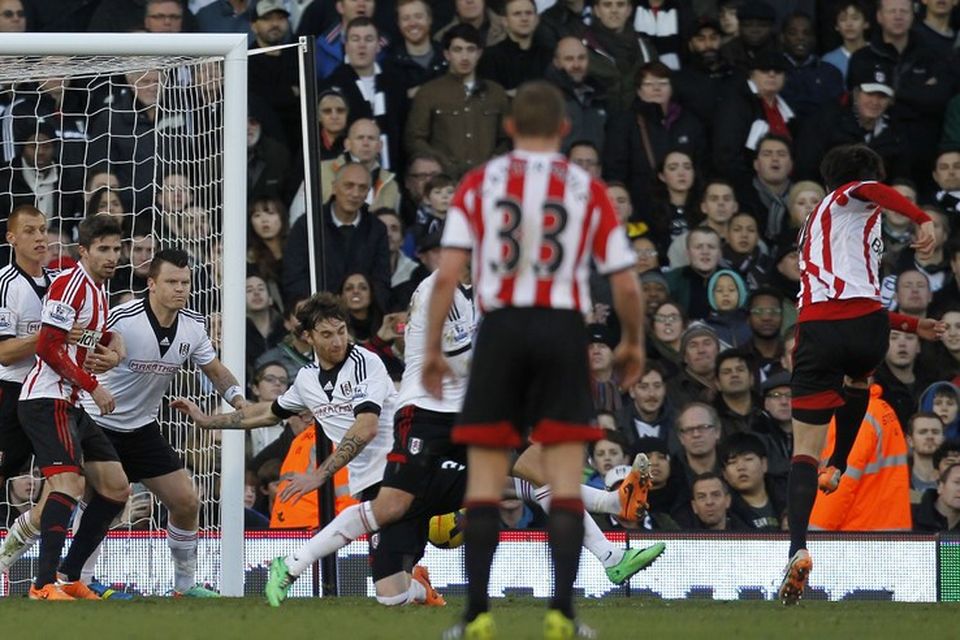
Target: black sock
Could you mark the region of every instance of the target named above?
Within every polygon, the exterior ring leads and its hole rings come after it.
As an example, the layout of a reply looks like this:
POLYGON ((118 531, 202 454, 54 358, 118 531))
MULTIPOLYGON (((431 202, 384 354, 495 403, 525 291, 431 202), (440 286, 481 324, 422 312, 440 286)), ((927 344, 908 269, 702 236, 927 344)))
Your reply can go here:
POLYGON ((809 521, 816 497, 818 486, 818 475, 819 465, 817 460, 809 456, 797 455, 792 458, 788 484, 788 512, 789 528, 791 541, 789 553, 790 558, 800 549, 806 549, 806 538, 809 521))
POLYGON ((469 623, 480 614, 489 611, 488 585, 492 562, 499 539, 500 523, 499 502, 473 502, 465 504, 467 511, 464 535, 466 571, 468 579, 468 599, 465 619, 469 623))
POLYGON ((835 447, 828 464, 839 469, 842 473, 846 468, 847 458, 853 446, 866 413, 870 396, 869 389, 864 389, 853 387, 844 387, 844 394, 845 404, 835 410, 836 421, 835 440, 835 447))
POLYGON ((55 582, 57 569, 64 544, 71 515, 76 505, 76 500, 67 494, 51 491, 41 512, 40 524, 41 534, 38 566, 34 584, 38 589, 55 582))
POLYGON ((548 523, 549 544, 553 561, 555 586, 550 608, 558 610, 570 619, 574 618, 573 605, 573 585, 577 575, 584 533, 583 516, 583 504, 581 498, 569 498, 563 499, 554 497, 551 501, 548 523))
POLYGON ((112 521, 122 510, 125 504, 108 499, 99 494, 95 494, 85 509, 78 529, 66 557, 61 565, 60 570, 66 576, 67 580, 75 581, 80 579, 83 565, 101 542, 106 534, 112 521))

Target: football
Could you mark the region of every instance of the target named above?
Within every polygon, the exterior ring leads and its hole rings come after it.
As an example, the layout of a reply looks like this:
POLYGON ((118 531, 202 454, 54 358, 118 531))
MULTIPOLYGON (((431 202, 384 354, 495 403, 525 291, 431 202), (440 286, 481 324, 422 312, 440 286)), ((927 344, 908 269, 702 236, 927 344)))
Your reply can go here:
POLYGON ((437 547, 446 549, 460 547, 463 542, 463 527, 465 515, 465 510, 462 509, 458 511, 442 515, 434 516, 430 519, 429 528, 429 538, 430 543, 437 547))

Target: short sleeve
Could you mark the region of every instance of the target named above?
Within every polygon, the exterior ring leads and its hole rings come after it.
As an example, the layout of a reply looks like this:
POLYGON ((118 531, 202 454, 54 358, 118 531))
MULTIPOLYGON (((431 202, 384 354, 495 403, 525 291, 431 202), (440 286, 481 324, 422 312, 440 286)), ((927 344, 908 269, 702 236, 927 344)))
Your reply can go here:
POLYGON ((295 413, 311 409, 307 405, 302 392, 302 388, 308 378, 304 376, 316 375, 311 373, 312 368, 306 367, 299 372, 297 377, 287 391, 278 397, 275 402, 281 408, 287 411, 295 413))
POLYGON ((215 359, 217 355, 209 338, 204 332, 201 332, 197 345, 192 351, 190 355, 191 362, 198 366, 204 366, 211 363, 215 359))
POLYGON ((444 229, 441 241, 441 246, 468 250, 473 248, 475 240, 470 221, 479 214, 477 210, 478 188, 480 181, 477 177, 482 177, 482 173, 471 172, 459 185, 454 195, 444 223, 444 229))
POLYGON ((363 356, 367 373, 366 378, 359 383, 358 388, 354 389, 353 406, 355 414, 362 405, 370 408, 370 404, 377 408, 376 414, 383 407, 394 387, 385 367, 378 356, 364 353, 363 356))
POLYGON ((19 320, 18 306, 15 294, 8 289, 0 299, 0 336, 9 337, 16 337, 19 320))
POLYGON ((64 302, 52 299, 45 299, 41 314, 41 320, 42 324, 50 325, 68 332, 72 329, 78 312, 70 305, 64 302))
POLYGON ((606 190, 600 182, 595 180, 591 186, 591 207, 595 207, 596 214, 599 218, 592 244, 592 251, 597 267, 598 272, 603 275, 611 274, 631 267, 635 264, 636 258, 630 246, 624 229, 620 224, 615 207, 607 195, 606 190))

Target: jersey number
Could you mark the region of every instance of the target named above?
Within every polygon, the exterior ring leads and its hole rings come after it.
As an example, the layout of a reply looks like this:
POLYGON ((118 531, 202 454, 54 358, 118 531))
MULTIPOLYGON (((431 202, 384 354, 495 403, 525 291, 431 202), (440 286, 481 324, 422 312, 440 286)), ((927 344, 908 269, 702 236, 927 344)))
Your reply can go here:
MULTIPOLYGON (((564 248, 559 239, 568 222, 568 211, 559 203, 545 203, 543 211, 542 235, 536 262, 532 268, 537 278, 547 278, 556 272, 564 259, 564 248)), ((499 256, 489 264, 497 275, 511 275, 515 273, 520 262, 522 254, 521 208, 515 201, 507 199, 497 201, 497 207, 502 216, 501 223, 496 233, 500 243, 499 256)))

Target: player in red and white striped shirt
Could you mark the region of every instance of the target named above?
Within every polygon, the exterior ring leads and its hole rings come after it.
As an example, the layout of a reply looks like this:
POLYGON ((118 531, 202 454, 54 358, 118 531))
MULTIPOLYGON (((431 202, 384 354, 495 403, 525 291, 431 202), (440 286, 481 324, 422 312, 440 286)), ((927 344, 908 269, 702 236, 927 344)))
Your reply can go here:
POLYGON ((881 157, 864 145, 845 145, 829 151, 819 169, 830 192, 804 223, 799 242, 801 280, 792 387, 794 449, 788 486, 788 515, 791 535, 790 558, 778 595, 784 604, 795 604, 801 596, 813 563, 806 549, 806 533, 818 486, 827 492, 835 490, 867 408, 870 376, 886 355, 890 327, 918 333, 922 337, 933 340, 944 330, 941 322, 887 313, 880 302, 880 263, 883 247, 881 236, 881 207, 909 217, 919 226, 913 247, 921 254, 932 250, 934 242, 933 223, 926 214, 896 191, 878 182, 885 176, 881 157), (818 464, 830 421, 837 417, 836 449, 826 467, 821 471, 818 464))
POLYGON ((468 173, 457 190, 445 223, 442 257, 430 305, 423 371, 423 388, 439 398, 447 367, 441 351, 441 331, 460 274, 472 257, 474 289, 479 311, 484 315, 476 340, 470 378, 462 412, 452 433, 453 442, 468 445, 466 567, 469 580, 468 603, 464 620, 447 634, 456 637, 493 633, 487 595, 490 566, 499 538, 499 502, 509 466, 509 450, 522 444, 529 429, 533 440, 544 444, 544 474, 553 491, 548 528, 555 571, 555 594, 545 621, 548 637, 573 637, 572 585, 576 577, 583 530, 579 482, 585 442, 598 439, 587 368, 587 334, 583 318, 591 303, 588 278, 591 259, 610 280, 624 335, 614 357, 625 370, 620 380, 626 388, 638 378, 643 363, 642 298, 633 269, 634 257, 603 184, 559 154, 560 143, 568 130, 561 93, 545 82, 533 82, 520 87, 505 125, 516 150, 468 173))

